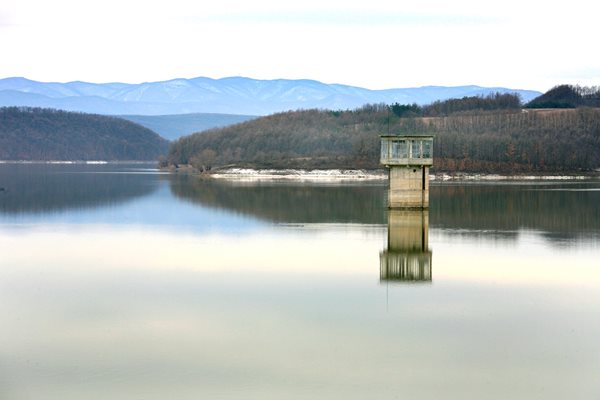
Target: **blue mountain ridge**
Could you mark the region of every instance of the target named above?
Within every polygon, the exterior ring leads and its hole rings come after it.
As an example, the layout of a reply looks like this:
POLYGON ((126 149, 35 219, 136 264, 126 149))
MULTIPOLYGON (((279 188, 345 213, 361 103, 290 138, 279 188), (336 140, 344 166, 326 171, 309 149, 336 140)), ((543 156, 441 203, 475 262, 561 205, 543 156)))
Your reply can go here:
POLYGON ((218 79, 202 77, 135 84, 119 83, 92 83, 76 81, 64 83, 54 82, 40 82, 18 77, 0 79, 0 106, 32 106, 111 115, 135 114, 140 115, 165 115, 195 113, 207 113, 265 115, 282 111, 317 108, 322 109, 353 109, 369 103, 427 104, 437 100, 468 96, 484 96, 494 92, 519 94, 524 103, 540 95, 538 91, 492 87, 482 87, 473 85, 449 87, 443 86, 428 86, 413 88, 398 88, 375 90, 339 84, 326 84, 318 81, 305 79, 293 80, 288 79, 260 80, 242 77, 230 77, 218 79))

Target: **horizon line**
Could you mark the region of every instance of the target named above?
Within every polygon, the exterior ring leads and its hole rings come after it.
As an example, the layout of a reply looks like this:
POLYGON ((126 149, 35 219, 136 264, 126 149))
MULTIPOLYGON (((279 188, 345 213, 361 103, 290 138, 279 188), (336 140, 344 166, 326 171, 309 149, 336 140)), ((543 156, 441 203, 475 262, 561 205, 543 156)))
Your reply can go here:
POLYGON ((285 81, 290 82, 311 82, 331 86, 343 86, 363 89, 371 91, 382 91, 402 89, 444 88, 449 88, 472 87, 490 89, 503 89, 522 90, 543 93, 542 91, 534 89, 512 88, 512 87, 496 85, 492 86, 483 86, 475 83, 471 83, 458 85, 451 85, 433 84, 417 86, 402 86, 389 87, 382 89, 374 89, 358 85, 342 83, 329 83, 315 79, 309 78, 280 78, 262 79, 239 75, 232 75, 219 78, 214 78, 206 76, 197 76, 189 78, 179 77, 163 80, 135 82, 113 81, 97 82, 82 80, 70 80, 66 81, 50 80, 37 80, 28 78, 24 76, 11 76, 0 78, 0 81, 15 79, 21 79, 26 81, 44 84, 74 84, 79 83, 95 85, 108 85, 115 84, 137 86, 148 84, 166 83, 176 81, 192 81, 198 79, 204 79, 214 81, 221 81, 235 79, 243 79, 252 81, 269 82, 285 81))

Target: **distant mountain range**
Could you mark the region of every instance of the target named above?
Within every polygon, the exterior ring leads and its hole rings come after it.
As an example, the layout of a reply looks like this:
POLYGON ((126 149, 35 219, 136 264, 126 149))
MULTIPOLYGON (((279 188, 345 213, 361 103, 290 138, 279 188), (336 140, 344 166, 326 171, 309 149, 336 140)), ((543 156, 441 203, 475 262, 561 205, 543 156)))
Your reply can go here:
POLYGON ((233 77, 218 79, 200 77, 191 79, 176 79, 159 82, 150 82, 138 84, 112 83, 99 84, 83 82, 53 83, 39 82, 22 78, 10 78, 0 79, 0 106, 31 106, 112 115, 136 114, 141 115, 161 115, 199 113, 208 113, 264 115, 282 111, 317 108, 339 110, 356 108, 368 103, 428 104, 434 101, 460 97, 486 95, 494 92, 519 94, 524 103, 538 96, 541 92, 497 87, 463 86, 451 87, 436 86, 375 90, 338 84, 326 84, 312 80, 259 80, 241 77, 233 77))
POLYGON ((152 130, 168 140, 175 140, 182 136, 214 128, 232 125, 255 118, 256 116, 225 114, 203 113, 191 113, 189 114, 159 115, 120 115, 121 118, 134 122, 152 130))

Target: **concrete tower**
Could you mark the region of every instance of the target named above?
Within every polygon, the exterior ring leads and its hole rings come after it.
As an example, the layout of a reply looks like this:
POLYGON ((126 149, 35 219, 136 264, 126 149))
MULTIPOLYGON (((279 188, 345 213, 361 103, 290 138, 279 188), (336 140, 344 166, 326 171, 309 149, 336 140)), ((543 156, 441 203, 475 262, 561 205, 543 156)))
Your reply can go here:
POLYGON ((383 135, 381 139, 381 152, 380 163, 389 168, 389 184, 388 205, 389 209, 427 209, 429 205, 429 169, 433 162, 433 135, 383 135))

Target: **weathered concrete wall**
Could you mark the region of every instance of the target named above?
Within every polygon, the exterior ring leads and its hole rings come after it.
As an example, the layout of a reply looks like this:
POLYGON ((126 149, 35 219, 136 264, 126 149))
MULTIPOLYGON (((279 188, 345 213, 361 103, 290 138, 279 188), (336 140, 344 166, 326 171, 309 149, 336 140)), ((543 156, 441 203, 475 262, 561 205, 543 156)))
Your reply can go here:
POLYGON ((388 207, 393 209, 397 208, 418 209, 429 208, 429 166, 397 166, 395 165, 390 167, 389 182, 388 207))

